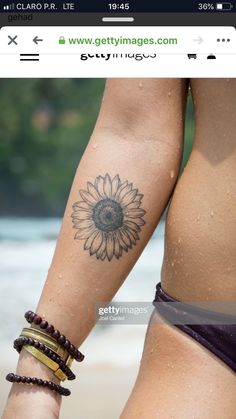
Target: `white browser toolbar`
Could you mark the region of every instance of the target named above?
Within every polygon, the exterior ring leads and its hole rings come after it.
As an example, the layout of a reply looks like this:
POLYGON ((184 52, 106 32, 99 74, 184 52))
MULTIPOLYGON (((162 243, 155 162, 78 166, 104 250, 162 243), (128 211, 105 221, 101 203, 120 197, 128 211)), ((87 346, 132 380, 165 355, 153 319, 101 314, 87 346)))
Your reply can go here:
POLYGON ((74 27, 3 27, 0 31, 0 77, 236 77, 236 31, 234 27, 142 27, 112 26, 100 27, 96 26, 74 27))

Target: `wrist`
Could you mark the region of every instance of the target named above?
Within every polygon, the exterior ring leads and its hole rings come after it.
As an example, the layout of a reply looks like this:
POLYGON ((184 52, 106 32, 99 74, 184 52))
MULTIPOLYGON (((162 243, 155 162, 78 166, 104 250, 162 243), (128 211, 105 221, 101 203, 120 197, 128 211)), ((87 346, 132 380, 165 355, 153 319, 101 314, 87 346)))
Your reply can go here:
MULTIPOLYGON (((11 419, 15 417, 15 413, 17 409, 17 417, 28 418, 32 417, 32 411, 35 419, 45 417, 52 419, 59 417, 60 406, 62 397, 57 393, 45 387, 33 386, 35 385, 13 383, 11 389, 4 412, 3 419, 11 419)), ((60 382, 50 369, 35 358, 29 353, 22 348, 19 358, 16 370, 16 375, 35 377, 50 381, 52 381, 57 384, 60 384, 60 382)))
POLYGON ((16 374, 21 375, 29 376, 33 376, 46 380, 52 381, 57 384, 60 384, 60 380, 55 376, 52 370, 37 359, 23 348, 22 349, 19 358, 16 371, 16 374))

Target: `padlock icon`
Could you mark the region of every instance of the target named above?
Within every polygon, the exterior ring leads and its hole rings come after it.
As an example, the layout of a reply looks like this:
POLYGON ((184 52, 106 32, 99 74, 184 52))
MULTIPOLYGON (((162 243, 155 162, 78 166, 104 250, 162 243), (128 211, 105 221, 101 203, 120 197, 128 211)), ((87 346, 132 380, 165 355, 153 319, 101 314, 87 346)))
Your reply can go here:
POLYGON ((62 35, 59 39, 59 44, 62 45, 66 44, 65 37, 63 36, 62 35))

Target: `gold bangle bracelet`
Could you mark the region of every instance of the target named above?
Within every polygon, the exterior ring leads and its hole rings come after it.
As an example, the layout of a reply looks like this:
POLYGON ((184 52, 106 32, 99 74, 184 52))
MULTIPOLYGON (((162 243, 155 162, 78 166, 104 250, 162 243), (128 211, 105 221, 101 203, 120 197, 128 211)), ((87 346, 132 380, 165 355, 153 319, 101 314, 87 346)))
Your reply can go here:
POLYGON ((68 352, 65 348, 64 348, 53 338, 48 334, 40 330, 33 328, 23 328, 22 333, 21 331, 21 336, 29 337, 34 339, 44 344, 50 349, 54 351, 57 355, 59 355, 69 368, 70 368, 74 359, 68 352))
POLYGON ((58 364, 54 361, 49 358, 44 354, 36 348, 30 345, 25 345, 24 348, 27 352, 31 353, 35 358, 45 365, 51 370, 52 370, 54 374, 59 380, 64 381, 68 378, 67 377, 64 372, 60 369, 58 364))

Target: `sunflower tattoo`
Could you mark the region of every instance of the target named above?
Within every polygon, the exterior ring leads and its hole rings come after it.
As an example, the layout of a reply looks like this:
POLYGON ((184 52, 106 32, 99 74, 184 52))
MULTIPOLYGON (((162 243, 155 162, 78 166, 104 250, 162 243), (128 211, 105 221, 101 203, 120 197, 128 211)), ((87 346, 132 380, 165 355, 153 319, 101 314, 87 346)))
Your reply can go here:
POLYGON ((132 183, 121 181, 118 174, 112 179, 108 173, 104 176, 97 176, 94 183, 87 182, 87 190, 79 190, 82 200, 74 204, 72 216, 73 226, 77 231, 74 238, 77 240, 84 240, 84 250, 88 250, 91 256, 95 255, 98 260, 106 260, 111 261, 114 256, 118 260, 122 255, 123 251, 128 252, 136 243, 139 239, 139 235, 141 228, 145 223, 142 217, 145 215, 146 211, 140 207, 143 198, 143 194, 138 193, 138 189, 134 189, 132 183))

